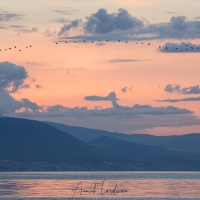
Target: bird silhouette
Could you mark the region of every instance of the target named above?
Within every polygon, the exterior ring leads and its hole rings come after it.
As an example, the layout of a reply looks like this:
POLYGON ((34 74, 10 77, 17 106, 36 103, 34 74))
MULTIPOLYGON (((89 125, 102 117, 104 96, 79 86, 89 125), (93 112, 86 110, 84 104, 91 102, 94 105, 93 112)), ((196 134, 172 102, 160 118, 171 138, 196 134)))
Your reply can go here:
POLYGON ((168 49, 167 45, 165 48, 166 49, 168 49))
POLYGON ((148 46, 152 44, 150 43, 148 43, 148 46))

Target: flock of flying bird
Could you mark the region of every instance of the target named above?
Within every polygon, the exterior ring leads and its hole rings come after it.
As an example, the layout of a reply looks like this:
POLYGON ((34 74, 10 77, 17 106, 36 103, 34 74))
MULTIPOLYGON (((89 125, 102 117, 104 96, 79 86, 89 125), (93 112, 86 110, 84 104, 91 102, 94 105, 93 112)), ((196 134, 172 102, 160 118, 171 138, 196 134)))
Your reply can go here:
MULTIPOLYGON (((69 41, 61 42, 57 42, 54 44, 65 43, 84 43, 91 42, 89 43, 102 42, 115 42, 112 40, 105 40, 89 41, 84 40, 82 41, 69 41)), ((161 50, 172 50, 172 48, 174 48, 173 49, 178 51, 180 47, 180 45, 178 49, 178 47, 174 47, 173 45, 173 47, 167 45, 161 46, 161 44, 158 48, 161 50)), ((195 50, 196 47, 196 50, 200 50, 200 46, 195 47, 188 45, 190 44, 185 44, 185 51, 194 50, 195 50)), ((119 41, 116 41, 120 43, 121 42, 128 43, 128 41, 117 40, 119 41)), ((136 42, 136 44, 143 44, 141 45, 146 44, 143 42, 136 42)), ((149 42, 146 43, 149 46, 152 44, 149 42)))
MULTIPOLYGON (((82 41, 71 41, 59 42, 55 42, 56 45, 60 43, 78 43, 83 42, 81 43, 86 43, 91 42, 89 43, 102 42, 115 42, 112 40, 105 40, 89 41, 84 40, 82 41)), ((200 50, 200 46, 195 47, 190 45, 186 43, 185 46, 185 51, 194 50, 200 51, 198 50, 200 50)), ((159 46, 160 51, 161 50, 166 50, 164 51, 171 50, 172 48, 177 51, 180 49, 177 47, 173 47, 175 46, 171 47, 166 45, 164 46, 159 46)), ((12 47, 14 48, 8 47, 10 48, 0 49, 0 52, 4 50, 5 51, 15 49, 17 49, 17 46, 12 47)), ((136 44, 142 44, 140 45, 146 44, 143 42, 138 42, 137 40, 136 44)), ((128 41, 125 41, 119 40, 116 42, 121 42, 128 43, 128 41)), ((32 47, 32 45, 28 45, 27 47, 26 45, 26 49, 32 47)), ((149 42, 146 43, 149 46, 152 44, 149 42)), ((23 51, 21 50, 23 49, 18 49, 19 52, 23 51)))
MULTIPOLYGON (((20 52, 22 51, 21 47, 19 50, 17 47, 18 46, 15 46, 7 48, 3 49, 0 49, 0 52, 4 50, 5 51, 14 49, 18 49, 19 53, 20 52)), ((32 47, 32 45, 29 45, 25 47, 27 48, 25 49, 30 48, 32 47)))

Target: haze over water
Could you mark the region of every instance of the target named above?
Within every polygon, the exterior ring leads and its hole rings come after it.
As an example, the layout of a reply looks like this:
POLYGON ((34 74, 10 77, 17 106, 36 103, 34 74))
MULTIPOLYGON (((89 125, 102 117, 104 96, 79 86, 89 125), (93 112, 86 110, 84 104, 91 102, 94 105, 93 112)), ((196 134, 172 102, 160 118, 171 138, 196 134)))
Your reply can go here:
POLYGON ((20 173, 12 172, 10 173, 0 173, 0 199, 6 200, 11 199, 17 200, 24 199, 30 200, 37 199, 37 200, 44 199, 54 199, 58 200, 69 199, 140 199, 200 199, 200 172, 32 172, 20 173))

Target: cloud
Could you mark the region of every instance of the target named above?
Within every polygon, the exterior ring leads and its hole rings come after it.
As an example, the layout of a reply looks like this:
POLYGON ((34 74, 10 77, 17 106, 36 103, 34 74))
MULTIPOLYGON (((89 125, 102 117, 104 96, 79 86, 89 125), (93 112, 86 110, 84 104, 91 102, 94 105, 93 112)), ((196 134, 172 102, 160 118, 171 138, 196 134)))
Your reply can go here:
POLYGON ((60 10, 52 10, 52 12, 58 13, 62 15, 71 15, 71 12, 73 11, 60 10))
POLYGON ((21 88, 27 87, 27 85, 24 85, 24 82, 27 77, 28 79, 28 75, 24 67, 20 66, 18 66, 14 64, 7 62, 1 62, 0 65, 0 89, 4 89, 12 93, 15 92, 21 88))
POLYGON ((44 31, 44 35, 47 37, 56 37, 57 36, 57 32, 55 30, 51 31, 50 29, 47 29, 44 31))
POLYGON ((125 9, 120 8, 117 12, 113 13, 109 13, 106 9, 101 8, 95 13, 94 13, 82 20, 80 19, 76 19, 62 27, 58 35, 59 39, 64 40, 68 39, 87 40, 99 40, 97 39, 106 40, 112 40, 110 41, 119 40, 143 40, 166 39, 180 39, 178 40, 187 39, 191 39, 200 38, 200 22, 199 18, 192 20, 187 19, 185 16, 177 16, 173 17, 166 23, 161 23, 151 24, 132 15, 125 9), (74 33, 74 35, 69 35, 70 31, 74 33))
POLYGON ((193 94, 200 94, 200 87, 199 85, 186 87, 185 88, 181 88, 181 85, 177 84, 176 85, 168 84, 167 86, 166 84, 165 91, 168 93, 177 93, 186 95, 193 94))
POLYGON ((30 29, 26 28, 27 29, 21 29, 17 30, 18 35, 30 33, 34 33, 38 32, 38 28, 34 27, 30 29))
POLYGON ((105 34, 110 33, 116 31, 124 31, 132 29, 136 29, 142 26, 143 26, 143 22, 129 14, 127 10, 120 8, 117 13, 115 13, 109 14, 106 9, 100 9, 95 13, 88 17, 86 22, 84 25, 84 29, 87 33, 94 34, 105 34))
POLYGON ((0 21, 3 22, 7 22, 13 20, 18 21, 16 20, 20 20, 23 15, 13 13, 3 12, 4 13, 0 13, 0 21))
POLYGON ((181 43, 167 43, 160 48, 159 50, 164 53, 190 53, 188 52, 193 53, 199 53, 200 51, 200 44, 194 44, 187 42, 188 43, 184 42, 183 42, 181 43))
POLYGON ((68 36, 71 32, 79 30, 82 24, 82 20, 81 19, 78 19, 71 21, 71 23, 67 24, 65 24, 61 29, 58 34, 58 36, 68 36))
POLYGON ((85 100, 94 101, 107 101, 118 100, 116 96, 115 92, 112 92, 108 94, 109 95, 105 97, 99 96, 94 96, 96 95, 92 96, 87 96, 86 95, 85 100))
POLYGON ((126 86, 122 88, 121 91, 121 92, 125 93, 130 92, 132 92, 133 87, 126 87, 126 86))
POLYGON ((38 89, 41 89, 43 87, 41 85, 37 84, 34 86, 38 89))
POLYGON ((57 18, 53 20, 54 22, 59 23, 65 24, 66 23, 70 23, 70 21, 69 20, 62 17, 61 18, 57 18))
POLYGON ((175 99, 170 99, 158 100, 155 101, 159 102, 172 102, 170 103, 179 102, 183 102, 196 101, 200 101, 200 97, 189 97, 189 98, 175 99))
POLYGON ((112 59, 107 62, 112 63, 123 63, 128 62, 126 63, 131 62, 137 62, 142 60, 130 59, 112 59))
MULTIPOLYGON (((115 111, 115 113, 120 113, 121 110, 125 111, 125 112, 121 112, 124 115, 126 113, 127 116, 145 114, 150 114, 155 115, 160 114, 158 115, 169 114, 181 114, 192 113, 190 110, 177 108, 177 107, 170 106, 164 107, 153 107, 149 105, 140 105, 136 104, 132 106, 133 107, 119 105, 117 101, 119 100, 116 96, 115 92, 112 92, 108 94, 110 95, 104 97, 100 96, 87 96, 86 95, 85 100, 94 101, 111 101, 113 108, 115 111)), ((109 111, 105 109, 104 109, 104 111, 109 111)), ((107 112, 106 112, 107 114, 109 113, 107 112)))
POLYGON ((31 111, 39 111, 43 107, 38 105, 25 98, 20 100, 16 100, 11 94, 25 88, 29 88, 30 86, 29 84, 25 83, 26 79, 28 79, 28 74, 24 67, 23 66, 19 66, 9 62, 1 62, 0 65, 0 113, 5 114, 13 114, 18 112, 31 111))

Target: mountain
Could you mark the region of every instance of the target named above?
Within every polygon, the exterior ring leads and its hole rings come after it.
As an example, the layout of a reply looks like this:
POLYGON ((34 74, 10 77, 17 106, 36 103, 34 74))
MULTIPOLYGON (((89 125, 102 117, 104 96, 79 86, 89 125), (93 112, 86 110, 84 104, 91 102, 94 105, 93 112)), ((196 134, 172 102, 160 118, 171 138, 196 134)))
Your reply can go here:
POLYGON ((102 130, 92 129, 80 127, 66 125, 52 122, 45 121, 44 123, 46 123, 64 132, 68 133, 77 138, 83 141, 88 142, 89 142, 99 137, 103 136, 107 136, 115 138, 123 139, 128 135, 120 133, 115 132, 111 132, 102 130))
POLYGON ((164 136, 158 136, 146 134, 129 134, 131 135, 121 133, 111 132, 100 130, 77 127, 60 124, 51 122, 44 122, 46 123, 53 126, 62 131, 68 133, 77 138, 83 141, 88 142, 89 142, 103 136, 111 137, 117 139, 134 143, 157 146, 179 151, 198 152, 200 152, 200 134, 195 133, 195 134, 180 135, 164 136))
POLYGON ((200 134, 196 133, 192 133, 194 134, 188 134, 179 136, 174 138, 169 141, 166 141, 162 143, 162 146, 171 149, 181 151, 196 152, 200 152, 200 134))
POLYGON ((37 121, 24 119, 1 117, 0 120, 0 171, 44 171, 54 170, 64 171, 74 170, 72 171, 81 170, 87 171, 92 170, 163 170, 200 170, 200 155, 196 153, 181 152, 170 150, 160 147, 135 143, 122 140, 106 136, 99 137, 87 143, 76 138, 71 135, 45 123, 37 121))
POLYGON ((0 120, 0 160, 26 161, 33 162, 37 161, 48 162, 74 163, 79 163, 77 164, 86 163, 92 163, 99 162, 100 158, 94 153, 89 145, 76 138, 42 122, 24 119, 1 117, 0 120))
POLYGON ((159 147, 149 145, 145 145, 123 141, 118 139, 102 136, 89 143, 97 147, 96 151, 101 155, 105 155, 106 154, 111 157, 120 159, 120 161, 125 162, 133 162, 137 166, 144 166, 146 169, 151 170, 162 168, 163 169, 174 169, 178 167, 180 170, 184 165, 184 167, 199 166, 200 160, 200 154, 188 153, 187 152, 183 153, 178 151, 174 151, 159 147))

